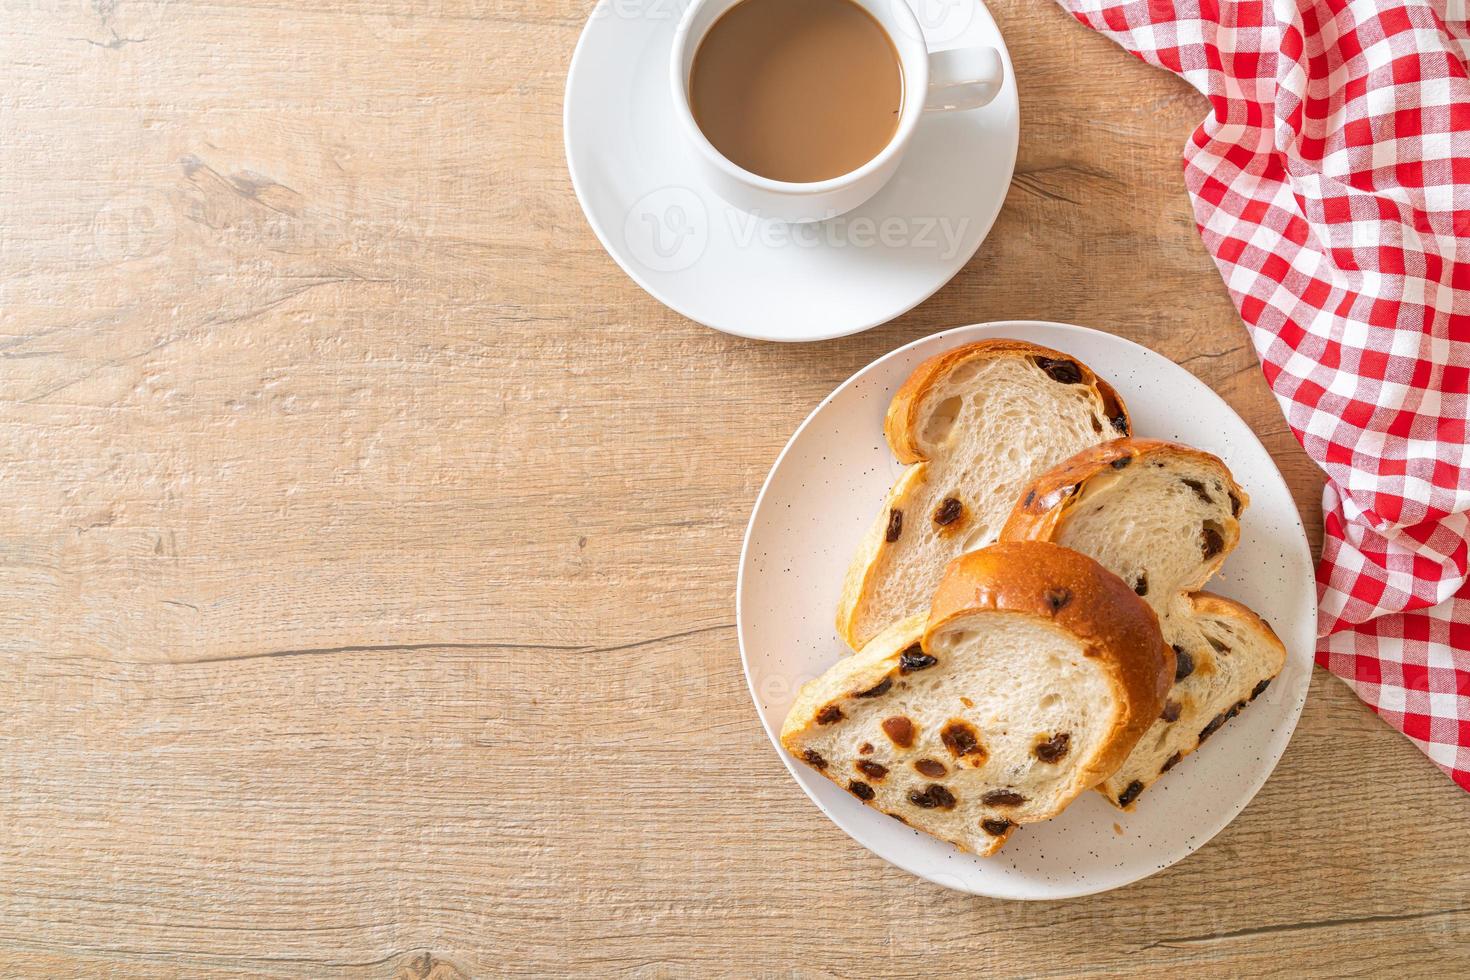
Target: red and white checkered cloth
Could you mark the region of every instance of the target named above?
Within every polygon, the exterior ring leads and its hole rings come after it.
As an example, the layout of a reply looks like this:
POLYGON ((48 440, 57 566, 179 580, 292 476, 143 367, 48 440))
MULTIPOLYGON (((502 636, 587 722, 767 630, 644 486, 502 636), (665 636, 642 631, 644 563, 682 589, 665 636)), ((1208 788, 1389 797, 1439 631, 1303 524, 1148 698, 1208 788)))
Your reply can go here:
POLYGON ((1184 147, 1184 174, 1198 226, 1255 344, 1266 376, 1295 435, 1330 478, 1324 494, 1325 542, 1318 572, 1320 600, 1318 662, 1348 683, 1369 706, 1406 735, 1462 787, 1470 791, 1470 586, 1467 582, 1470 455, 1466 440, 1470 361, 1470 36, 1465 0, 1059 0, 1069 13, 1151 64, 1170 69, 1207 96, 1213 110, 1184 147))

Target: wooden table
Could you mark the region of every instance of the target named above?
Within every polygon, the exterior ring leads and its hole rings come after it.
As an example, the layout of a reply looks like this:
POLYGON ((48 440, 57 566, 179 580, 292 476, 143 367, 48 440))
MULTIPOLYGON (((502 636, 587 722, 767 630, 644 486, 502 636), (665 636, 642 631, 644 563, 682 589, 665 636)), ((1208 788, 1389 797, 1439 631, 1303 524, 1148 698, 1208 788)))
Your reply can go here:
POLYGON ((649 298, 607 258, 578 210, 562 160, 560 97, 589 0, 421 0, 406 19, 341 6, 184 0, 34 1, 0 7, 0 467, 6 491, 0 513, 0 974, 166 976, 756 975, 1451 973, 1470 971, 1470 875, 1465 794, 1323 672, 1279 769, 1247 811, 1200 853, 1143 883, 1086 901, 1016 905, 961 896, 908 877, 855 845, 804 799, 761 732, 742 679, 732 617, 737 552, 756 490, 790 432, 824 394, 875 356, 947 325, 1022 315, 1089 323, 1153 346, 1211 384, 1262 434, 1316 533, 1321 477, 1286 429, 1190 216, 1178 154, 1205 101, 1036 0, 997 1, 1023 97, 1022 152, 1005 212, 975 259, 931 301, 889 325, 843 341, 789 347, 732 339, 687 322, 649 298))

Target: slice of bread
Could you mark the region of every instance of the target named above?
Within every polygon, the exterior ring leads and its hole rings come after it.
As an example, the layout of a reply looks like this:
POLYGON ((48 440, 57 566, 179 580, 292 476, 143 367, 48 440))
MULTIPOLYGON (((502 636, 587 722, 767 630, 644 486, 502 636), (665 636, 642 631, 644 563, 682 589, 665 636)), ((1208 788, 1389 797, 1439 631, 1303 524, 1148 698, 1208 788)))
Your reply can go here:
POLYGON ((1019 493, 1031 479, 1084 448, 1130 432, 1126 407, 1110 386, 1072 356, 1016 340, 986 340, 947 351, 919 365, 891 400, 885 421, 885 437, 898 460, 907 465, 850 563, 837 615, 837 631, 852 649, 858 650, 889 625, 924 610, 949 560, 995 541, 1019 493))
POLYGON ((869 805, 963 849, 987 856, 1000 848, 1015 826, 1048 819, 1116 769, 1157 716, 1174 675, 1173 654, 1164 642, 1154 613, 1123 581, 1083 555, 1049 543, 999 543, 958 558, 948 568, 935 594, 927 626, 922 614, 903 620, 802 688, 783 725, 781 740, 786 750, 869 805))
POLYGON ((1090 555, 1131 585, 1157 612, 1164 635, 1177 655, 1176 681, 1160 716, 1120 768, 1097 788, 1117 806, 1129 809, 1140 793, 1264 690, 1285 663, 1285 648, 1266 623, 1244 606, 1221 597, 1195 592, 1213 576, 1239 540, 1239 516, 1249 500, 1220 459, 1199 450, 1154 440, 1122 439, 1086 450, 1036 480, 1017 505, 1002 534, 1005 540, 1048 540, 1090 555))

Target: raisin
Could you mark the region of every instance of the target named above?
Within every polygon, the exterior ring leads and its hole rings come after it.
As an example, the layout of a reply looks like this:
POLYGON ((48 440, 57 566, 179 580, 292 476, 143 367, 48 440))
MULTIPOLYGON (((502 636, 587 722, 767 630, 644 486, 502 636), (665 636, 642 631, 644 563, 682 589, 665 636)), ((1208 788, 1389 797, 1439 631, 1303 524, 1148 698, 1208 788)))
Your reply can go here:
POLYGON ((1120 413, 1109 420, 1114 429, 1123 436, 1129 435, 1129 426, 1126 416, 1120 413))
POLYGON ((980 754, 982 757, 985 753, 979 742, 978 734, 972 726, 963 721, 951 720, 941 731, 941 739, 952 755, 957 758, 968 755, 980 754))
POLYGON ((1055 587, 1046 591, 1045 598, 1053 616, 1072 601, 1073 595, 1070 589, 1063 587, 1055 587))
POLYGON ((963 513, 963 506, 959 500, 953 497, 949 497, 944 500, 934 514, 933 520, 937 525, 944 526, 950 525, 959 519, 963 513))
POLYGON ((1028 491, 1022 505, 1024 507, 1030 507, 1034 501, 1036 496, 1035 488, 1028 490, 1028 491))
POLYGON ((1130 782, 1118 799, 1119 806, 1126 807, 1132 803, 1143 790, 1143 784, 1137 780, 1130 782))
POLYGON ((839 706, 835 704, 829 704, 821 709, 816 716, 817 723, 823 725, 829 725, 841 720, 845 717, 839 706))
POLYGON ((923 652, 920 643, 915 643, 904 650, 900 657, 900 674, 906 674, 926 669, 936 664, 938 659, 923 652))
POLYGON ((913 723, 905 716, 895 716, 886 719, 881 723, 881 727, 884 732, 894 744, 902 748, 912 747, 915 733, 913 723))
POLYGON ((1250 694, 1250 700, 1253 701, 1261 695, 1267 689, 1271 682, 1271 678, 1266 678, 1257 683, 1250 694))
POLYGON ((982 829, 988 834, 995 837, 1003 836, 1013 825, 1010 820, 1002 818, 986 818, 981 823, 982 829))
POLYGON ((1180 717, 1181 709, 1180 703, 1175 701, 1169 700, 1165 705, 1160 716, 1161 720, 1171 723, 1175 721, 1180 717))
POLYGON ((902 511, 897 509, 890 509, 889 518, 885 536, 885 540, 889 543, 897 541, 901 535, 903 519, 902 511))
POLYGON ((1111 461, 1110 466, 1117 471, 1127 467, 1132 462, 1132 455, 1125 455, 1111 461))
POLYGON ((1057 734, 1046 740, 1039 742, 1034 748, 1034 753, 1039 760, 1048 763, 1056 763, 1068 753, 1070 745, 1070 733, 1063 732, 1057 734))
POLYGON ((856 768, 865 775, 875 780, 880 781, 886 777, 888 773, 887 767, 875 762, 868 760, 861 760, 856 763, 856 768))
POLYGON ((1224 643, 1216 638, 1211 636, 1207 636, 1208 641, 1214 650, 1218 653, 1225 654, 1230 652, 1230 648, 1224 643))
POLYGON ((859 754, 866 755, 870 754, 875 750, 872 744, 868 742, 863 742, 859 748, 859 754))
POLYGON ((825 770, 828 764, 824 757, 814 749, 807 749, 803 754, 803 760, 809 765, 819 770, 825 770))
POLYGON ((922 791, 909 791, 908 800, 915 805, 925 809, 950 809, 954 807, 956 800, 953 794, 941 784, 931 784, 922 791))
POLYGON ((1201 744, 1218 730, 1225 722, 1229 720, 1230 715, 1226 712, 1222 712, 1209 722, 1201 731, 1199 737, 1199 743, 1201 744))
POLYGON ((871 801, 876 795, 872 787, 868 784, 859 780, 853 780, 848 783, 848 788, 855 796, 864 801, 871 801))
POLYGON ((1149 586, 1147 572, 1145 571, 1139 573, 1133 585, 1133 589, 1138 596, 1147 596, 1149 586))
POLYGON ((1182 758, 1181 752, 1176 752, 1167 759, 1163 764, 1160 771, 1161 775, 1174 767, 1182 758))
POLYGON ((1020 805, 1026 802, 1026 798, 1022 794, 1010 789, 1000 789, 987 792, 982 798, 982 803, 991 806, 1013 806, 1020 805))
POLYGON ((1229 495, 1232 517, 1238 518, 1241 510, 1241 499, 1232 491, 1229 495))
POLYGON ((1175 679, 1176 683, 1188 677, 1194 672, 1195 666, 1193 657, 1178 644, 1173 644, 1172 648, 1176 656, 1176 664, 1175 679))
POLYGON ((857 698, 871 698, 880 696, 886 693, 892 686, 892 678, 886 678, 878 684, 868 690, 856 693, 853 696, 857 698))
POLYGON ((1223 537, 1218 529, 1207 524, 1201 529, 1200 545, 1203 558, 1207 560, 1221 553, 1224 547, 1223 537))
POLYGON ((944 776, 947 771, 945 766, 938 761, 926 758, 918 760, 914 764, 914 768, 920 773, 931 778, 939 778, 944 776))
POLYGON ((1208 504, 1213 504, 1213 499, 1206 489, 1203 482, 1190 478, 1182 478, 1182 483, 1189 488, 1204 502, 1208 504))
POLYGON ((1065 384, 1077 384, 1081 382, 1083 377, 1081 370, 1075 362, 1069 360, 1039 357, 1034 360, 1039 368, 1055 381, 1065 384))

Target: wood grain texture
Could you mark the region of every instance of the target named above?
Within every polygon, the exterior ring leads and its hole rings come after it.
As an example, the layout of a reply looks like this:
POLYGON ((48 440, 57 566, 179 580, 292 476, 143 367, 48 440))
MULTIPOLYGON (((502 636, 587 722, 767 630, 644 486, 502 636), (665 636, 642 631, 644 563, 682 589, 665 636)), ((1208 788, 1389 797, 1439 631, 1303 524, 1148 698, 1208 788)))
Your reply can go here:
POLYGON ((695 326, 650 300, 605 255, 579 212, 564 169, 560 128, 563 79, 589 0, 433 0, 359 7, 190 0, 21 0, 0 5, 0 676, 0 974, 48 976, 674 976, 1463 974, 1470 970, 1470 863, 1465 795, 1320 670, 1298 733, 1275 775, 1238 821, 1192 858, 1134 887, 1086 901, 1014 905, 961 896, 910 878, 857 847, 806 802, 761 733, 740 673, 731 602, 741 533, 757 489, 788 434, 822 396, 873 357, 944 326, 1012 316, 1092 323, 1156 348, 1213 386, 1261 433, 1294 490, 1308 528, 1318 527, 1321 478, 1287 430, 1190 217, 1178 151, 1207 107, 1192 91, 1033 0, 997 1, 1022 93, 1024 134, 1014 186, 993 234, 961 274, 917 311, 859 337, 797 348, 737 340, 695 326))

